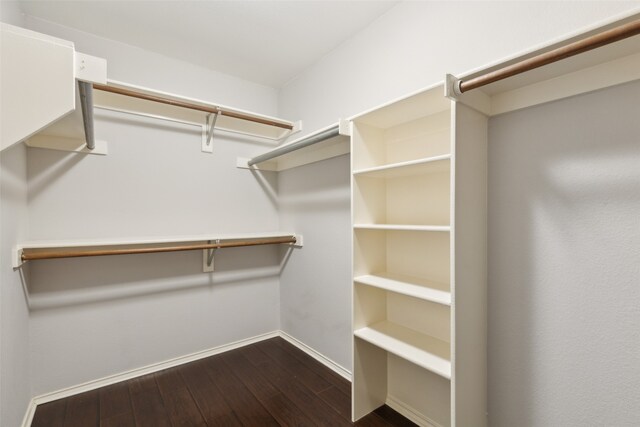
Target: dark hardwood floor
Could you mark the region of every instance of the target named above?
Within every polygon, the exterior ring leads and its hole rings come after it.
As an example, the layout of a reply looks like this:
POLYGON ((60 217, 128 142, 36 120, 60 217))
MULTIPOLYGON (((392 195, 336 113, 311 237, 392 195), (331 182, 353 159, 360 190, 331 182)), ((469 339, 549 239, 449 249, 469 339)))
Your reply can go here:
MULTIPOLYGON (((342 426, 353 425, 350 421, 350 383, 340 376, 281 338, 274 338, 187 364, 38 406, 31 427, 79 427, 98 426, 102 427, 223 426, 342 426)), ((376 427, 416 425, 388 407, 383 406, 354 425, 376 427)))

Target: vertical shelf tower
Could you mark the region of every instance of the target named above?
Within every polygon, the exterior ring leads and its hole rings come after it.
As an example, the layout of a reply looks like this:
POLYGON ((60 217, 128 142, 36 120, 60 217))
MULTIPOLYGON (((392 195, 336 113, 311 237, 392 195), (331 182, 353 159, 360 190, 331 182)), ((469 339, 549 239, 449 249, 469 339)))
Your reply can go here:
POLYGON ((486 329, 487 119, 485 115, 445 97, 443 85, 438 85, 353 118, 352 157, 353 272, 353 419, 357 420, 385 403, 421 425, 430 426, 486 426, 486 329))

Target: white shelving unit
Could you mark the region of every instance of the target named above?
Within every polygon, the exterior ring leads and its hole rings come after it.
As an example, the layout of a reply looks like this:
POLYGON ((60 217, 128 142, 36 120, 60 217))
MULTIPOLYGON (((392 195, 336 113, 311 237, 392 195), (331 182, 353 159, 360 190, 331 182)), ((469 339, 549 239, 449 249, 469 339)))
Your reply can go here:
POLYGON ((421 426, 486 426, 486 169, 487 117, 469 108, 445 98, 442 84, 353 118, 352 155, 353 274, 354 330, 353 418, 357 420, 386 403, 421 426))

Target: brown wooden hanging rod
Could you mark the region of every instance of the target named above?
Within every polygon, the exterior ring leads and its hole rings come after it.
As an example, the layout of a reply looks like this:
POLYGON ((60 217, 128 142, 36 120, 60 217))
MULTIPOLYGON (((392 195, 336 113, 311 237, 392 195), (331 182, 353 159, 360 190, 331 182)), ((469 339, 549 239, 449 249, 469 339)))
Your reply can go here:
POLYGON ((466 80, 461 80, 458 84, 458 91, 461 93, 531 70, 590 50, 640 34, 640 18, 633 21, 569 44, 535 56, 491 72, 466 80))
POLYGON ((111 249, 107 246, 100 246, 96 245, 83 247, 65 248, 23 248, 21 257, 22 261, 65 258, 117 255, 156 253, 199 250, 276 244, 295 244, 297 240, 295 236, 283 236, 285 237, 262 238, 239 240, 235 240, 224 242, 199 243, 189 242, 174 244, 169 243, 161 244, 145 244, 115 245, 111 249))
POLYGON ((213 114, 217 114, 238 119, 276 127, 291 130, 293 129, 293 125, 236 112, 225 110, 218 107, 213 107, 201 105, 184 101, 167 98, 127 89, 94 83, 93 86, 94 89, 145 100, 204 112, 213 114))

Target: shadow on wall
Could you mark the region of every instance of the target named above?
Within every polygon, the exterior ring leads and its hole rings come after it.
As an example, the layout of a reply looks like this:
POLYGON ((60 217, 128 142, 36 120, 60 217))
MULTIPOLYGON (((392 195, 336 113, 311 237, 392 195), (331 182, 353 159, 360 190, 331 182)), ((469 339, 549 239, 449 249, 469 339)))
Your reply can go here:
MULTIPOLYGON (((104 131, 106 127, 117 126, 118 129, 134 128, 143 133, 153 131, 179 135, 192 143, 191 149, 195 152, 199 152, 201 148, 203 128, 199 125, 176 122, 168 120, 141 117, 119 112, 102 110, 98 109, 94 116, 96 129, 95 134, 98 139, 104 138, 106 132, 108 142, 113 142, 113 133, 104 131)), ((86 156, 61 151, 47 157, 48 162, 41 162, 31 165, 29 172, 30 198, 36 197, 50 185, 68 173, 72 168, 83 160, 86 156)), ((260 151, 275 148, 280 142, 235 133, 217 129, 214 133, 211 143, 214 144, 214 151, 219 152, 223 145, 235 144, 247 147, 253 152, 258 145, 260 151)), ((137 141, 127 140, 127 133, 121 131, 117 140, 135 144, 137 141)), ((82 128, 75 132, 82 133, 82 128)))
POLYGON ((109 256, 31 261, 22 267, 28 269, 27 274, 22 275, 29 302, 30 311, 52 309, 143 296, 151 294, 177 292, 199 287, 209 287, 213 290, 221 286, 240 286, 244 283, 256 282, 268 277, 279 276, 295 249, 291 248, 280 250, 276 247, 243 247, 216 250, 214 261, 215 273, 203 273, 203 251, 109 256))
POLYGON ((490 121, 489 193, 489 417, 495 427, 547 425, 579 426, 586 425, 625 425, 640 416, 639 408, 634 404, 640 396, 637 385, 640 337, 636 326, 640 320, 637 309, 640 302, 640 222, 637 215, 640 210, 640 123, 638 116, 640 85, 636 82, 496 117, 490 121))
POLYGON ((341 156, 304 166, 304 168, 295 168, 281 173, 285 174, 286 185, 280 189, 279 205, 281 209, 299 214, 332 211, 340 212, 349 211, 351 203, 349 153, 341 156))

